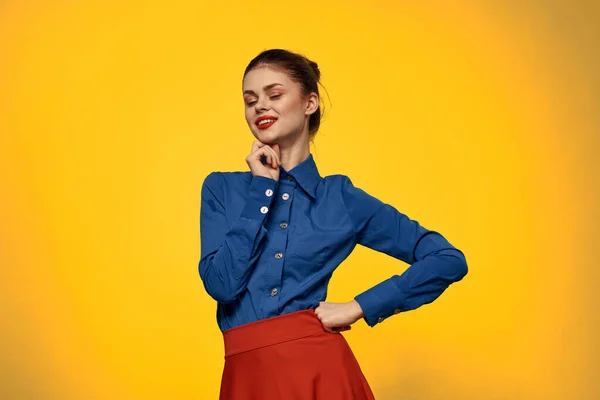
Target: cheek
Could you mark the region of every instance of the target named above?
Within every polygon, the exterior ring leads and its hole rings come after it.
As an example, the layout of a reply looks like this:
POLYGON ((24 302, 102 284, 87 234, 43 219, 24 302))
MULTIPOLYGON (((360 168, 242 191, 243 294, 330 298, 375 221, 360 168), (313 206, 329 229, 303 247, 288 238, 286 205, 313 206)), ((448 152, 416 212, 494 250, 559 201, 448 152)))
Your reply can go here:
POLYGON ((278 111, 288 119, 292 120, 296 120, 303 119, 304 115, 301 103, 295 101, 286 102, 281 104, 278 111))
POLYGON ((246 122, 250 125, 252 125, 252 120, 251 109, 247 108, 245 110, 245 116, 246 122))

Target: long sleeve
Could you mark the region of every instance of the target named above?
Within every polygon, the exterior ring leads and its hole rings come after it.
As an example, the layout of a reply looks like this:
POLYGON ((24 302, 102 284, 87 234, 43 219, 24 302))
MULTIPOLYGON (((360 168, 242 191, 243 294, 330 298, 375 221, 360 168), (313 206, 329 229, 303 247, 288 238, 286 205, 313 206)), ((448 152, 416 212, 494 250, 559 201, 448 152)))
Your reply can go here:
POLYGON ((208 294, 216 300, 223 303, 230 303, 245 289, 255 263, 258 258, 260 245, 267 232, 263 224, 269 212, 277 182, 273 179, 259 176, 252 178, 246 200, 240 216, 230 226, 224 204, 224 177, 222 172, 212 172, 205 179, 202 186, 201 195, 200 225, 201 255, 198 267, 200 276, 208 294))
POLYGON ((449 285, 460 280, 467 274, 468 268, 464 254, 449 243, 440 233, 427 229, 389 205, 382 202, 359 188, 355 188, 347 176, 342 188, 344 201, 355 232, 357 243, 399 259, 410 265, 402 275, 395 275, 360 294, 354 297, 363 310, 367 324, 372 327, 394 314, 415 309, 433 301, 441 295, 449 285))

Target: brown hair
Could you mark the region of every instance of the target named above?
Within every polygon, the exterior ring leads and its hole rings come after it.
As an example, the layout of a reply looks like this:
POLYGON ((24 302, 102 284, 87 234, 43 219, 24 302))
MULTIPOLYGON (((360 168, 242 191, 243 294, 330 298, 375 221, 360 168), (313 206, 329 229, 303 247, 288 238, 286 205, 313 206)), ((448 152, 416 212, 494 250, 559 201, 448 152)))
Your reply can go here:
MULTIPOLYGON (((293 80, 300 84, 302 88, 303 95, 307 95, 312 92, 316 93, 320 98, 318 86, 320 79, 320 71, 317 63, 308 59, 303 55, 282 49, 270 49, 262 52, 250 61, 244 72, 244 76, 253 69, 262 66, 272 66, 283 71, 293 80)), ((312 139, 319 129, 322 115, 322 109, 319 103, 318 109, 309 117, 309 138, 312 139)))

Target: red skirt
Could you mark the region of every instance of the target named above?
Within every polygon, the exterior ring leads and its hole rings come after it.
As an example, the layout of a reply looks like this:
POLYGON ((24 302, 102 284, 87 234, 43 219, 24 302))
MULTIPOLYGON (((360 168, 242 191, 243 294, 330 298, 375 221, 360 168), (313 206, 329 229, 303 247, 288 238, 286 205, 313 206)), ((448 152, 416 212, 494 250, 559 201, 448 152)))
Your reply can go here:
POLYGON ((316 399, 339 400, 373 400, 374 396, 348 344, 342 334, 326 332, 314 311, 310 309, 261 320, 233 328, 224 332, 225 362, 220 391, 220 400, 312 400, 316 399))

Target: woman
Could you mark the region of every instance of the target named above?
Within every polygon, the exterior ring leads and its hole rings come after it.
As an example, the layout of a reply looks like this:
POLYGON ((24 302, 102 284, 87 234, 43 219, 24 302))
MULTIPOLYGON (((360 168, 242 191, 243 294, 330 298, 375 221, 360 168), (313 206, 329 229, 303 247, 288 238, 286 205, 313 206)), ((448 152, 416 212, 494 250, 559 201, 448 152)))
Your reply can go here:
POLYGON ((256 139, 247 158, 249 172, 213 172, 204 179, 201 196, 201 257, 198 268, 205 289, 217 302, 217 320, 224 337, 225 359, 220 398, 237 400, 254 399, 374 399, 373 394, 347 342, 340 333, 362 318, 371 327, 398 313, 408 311, 435 300, 450 284, 463 278, 468 271, 464 255, 438 233, 424 228, 395 209, 354 186, 346 175, 321 176, 308 146, 320 126, 319 87, 320 74, 317 64, 296 53, 276 49, 264 51, 252 60, 245 70, 243 82, 246 121, 256 139), (328 283, 335 269, 352 251, 358 243, 411 264, 403 274, 393 276, 344 303, 325 302, 328 283))

